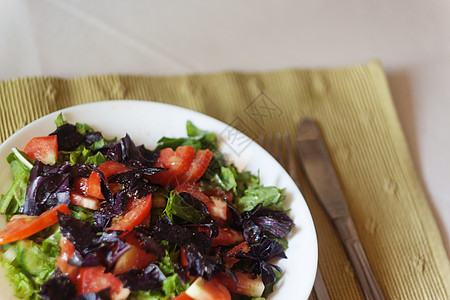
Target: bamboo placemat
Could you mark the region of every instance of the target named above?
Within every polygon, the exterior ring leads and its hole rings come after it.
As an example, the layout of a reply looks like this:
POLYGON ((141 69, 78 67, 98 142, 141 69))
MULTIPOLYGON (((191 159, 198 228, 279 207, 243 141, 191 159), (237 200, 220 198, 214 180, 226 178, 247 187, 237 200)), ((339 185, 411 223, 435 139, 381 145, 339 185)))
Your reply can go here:
MULTIPOLYGON (((374 272, 387 299, 449 299, 450 267, 440 234, 412 161, 391 97, 385 74, 377 61, 364 65, 328 70, 290 70, 266 73, 242 73, 230 72, 214 74, 164 77, 107 75, 69 79, 53 78, 24 78, 0 82, 0 141, 3 141, 17 130, 30 122, 53 111, 74 105, 97 101, 120 99, 147 100, 174 104, 204 113, 228 123, 254 138, 264 133, 287 132, 294 134, 298 122, 303 116, 318 120, 321 126, 362 243, 374 272)), ((332 226, 311 191, 305 179, 301 178, 301 189, 310 208, 317 230, 320 249, 319 253, 324 279, 333 299, 361 299, 362 295, 351 266, 332 226)))

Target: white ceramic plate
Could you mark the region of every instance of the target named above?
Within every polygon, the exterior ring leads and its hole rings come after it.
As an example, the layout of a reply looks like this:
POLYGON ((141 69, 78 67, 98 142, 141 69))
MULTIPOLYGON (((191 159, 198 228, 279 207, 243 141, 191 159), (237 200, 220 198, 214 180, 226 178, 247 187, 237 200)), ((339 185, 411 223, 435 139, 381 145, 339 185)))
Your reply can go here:
MULTIPOLYGON (((32 137, 47 135, 55 129, 54 120, 61 111, 66 120, 72 123, 78 122, 90 124, 94 129, 102 132, 106 138, 123 137, 127 132, 137 145, 143 144, 149 148, 155 147, 158 139, 163 136, 174 137, 186 137, 185 125, 187 120, 191 120, 197 127, 214 132, 218 135, 222 152, 241 169, 251 170, 255 175, 260 170, 261 182, 267 186, 273 185, 286 189, 287 199, 286 204, 291 209, 290 214, 296 225, 289 235, 289 247, 286 253, 288 260, 280 260, 278 264, 284 271, 284 275, 276 287, 270 299, 306 299, 312 288, 316 272, 318 252, 314 225, 309 210, 303 197, 293 181, 275 159, 256 143, 230 126, 206 115, 186 109, 170 105, 150 102, 136 101, 107 101, 71 107, 48 115, 33 122, 15 133, 0 146, 0 194, 5 194, 12 181, 12 173, 5 159, 13 146, 21 150, 32 137)), ((12 299, 12 290, 1 268, 0 281, 1 299, 12 299)), ((2 229, 5 221, 3 215, 0 224, 2 229)))

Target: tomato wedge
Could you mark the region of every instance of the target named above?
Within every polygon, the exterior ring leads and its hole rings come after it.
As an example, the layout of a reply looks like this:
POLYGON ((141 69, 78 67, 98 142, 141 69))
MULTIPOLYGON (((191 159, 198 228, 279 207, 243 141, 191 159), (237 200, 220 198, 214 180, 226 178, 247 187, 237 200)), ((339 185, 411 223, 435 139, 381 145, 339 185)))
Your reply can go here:
POLYGON ((172 300, 196 300, 185 293, 187 292, 183 292, 183 293, 176 296, 177 297, 172 298, 172 300))
POLYGON ((230 218, 229 209, 227 205, 225 200, 217 197, 209 197, 204 194, 206 193, 201 192, 198 184, 189 183, 185 183, 176 187, 175 190, 179 193, 185 192, 191 195, 204 203, 207 207, 209 212, 212 217, 220 226, 224 226, 228 223, 230 218))
POLYGON ((130 200, 126 210, 122 219, 117 223, 108 228, 108 230, 117 230, 129 232, 134 228, 132 227, 139 225, 147 217, 150 212, 152 204, 152 193, 142 198, 130 200))
POLYGON ((231 292, 244 295, 251 297, 261 297, 264 291, 265 287, 260 276, 256 276, 252 274, 244 273, 239 271, 235 271, 234 273, 236 277, 238 282, 238 286, 236 288, 236 283, 233 279, 223 272, 217 274, 212 278, 219 281, 223 285, 231 292))
MULTIPOLYGON (((239 232, 230 228, 224 228, 219 226, 219 232, 218 236, 213 239, 211 245, 213 247, 221 245, 223 246, 227 246, 234 245, 240 243, 244 241, 244 238, 241 232, 239 232)), ((209 229, 204 227, 200 227, 197 229, 201 232, 209 233, 209 229)))
POLYGON ((147 252, 135 246, 131 245, 131 249, 124 253, 118 260, 115 265, 113 273, 116 274, 120 274, 125 273, 133 269, 143 269, 158 259, 158 257, 151 253, 147 253, 147 252))
POLYGON ((96 198, 91 197, 87 196, 74 192, 70 192, 70 200, 72 204, 76 205, 93 210, 97 210, 99 207, 99 200, 96 198))
POLYGON ((227 255, 231 256, 229 257, 224 257, 225 266, 229 269, 231 269, 233 265, 239 261, 239 258, 231 257, 239 252, 249 253, 250 249, 245 241, 237 245, 227 252, 227 255))
MULTIPOLYGON (((98 170, 102 172, 104 176, 107 182, 110 176, 126 172, 131 170, 123 164, 115 161, 107 161, 99 166, 98 165, 98 170)), ((89 177, 86 192, 88 196, 94 197, 100 199, 104 199, 104 198, 101 192, 100 177, 97 172, 92 172, 89 177)))
POLYGON ((219 281, 213 278, 210 282, 206 280, 201 277, 196 279, 186 291, 185 293, 189 296, 197 300, 231 300, 231 296, 227 288, 220 283, 219 281))
POLYGON ((79 268, 75 266, 68 264, 67 262, 71 257, 72 259, 75 249, 74 245, 66 238, 62 236, 59 243, 60 250, 60 254, 57 259, 56 264, 56 266, 60 269, 62 273, 67 274, 71 281, 75 283, 77 277, 79 273, 79 268))
POLYGON ((170 148, 160 149, 160 155, 155 164, 155 167, 161 167, 166 168, 169 170, 162 171, 154 175, 150 176, 152 182, 160 184, 164 186, 168 186, 170 184, 174 185, 178 185, 179 180, 183 177, 190 167, 191 163, 195 156, 195 148, 188 146, 180 146, 175 151, 170 148))
POLYGON ((55 164, 58 152, 57 135, 53 135, 51 136, 37 137, 33 138, 28 142, 23 151, 31 158, 42 162, 45 164, 55 164))
POLYGON ((188 182, 194 182, 200 179, 208 167, 210 162, 212 158, 212 151, 205 149, 207 150, 199 150, 192 161, 189 168, 183 176, 178 180, 178 184, 182 184, 188 182))
POLYGON ((75 191, 84 195, 87 195, 88 182, 88 178, 80 177, 76 177, 78 178, 74 178, 72 188, 75 191))
POLYGON ((6 225, 6 229, 0 232, 0 244, 6 244, 20 240, 30 236, 56 223, 57 221, 57 211, 67 214, 71 213, 69 209, 66 204, 62 204, 51 209, 41 214, 40 216, 32 218, 17 218, 13 219, 6 225))
POLYGON ((77 283, 78 295, 82 295, 88 293, 95 293, 107 288, 111 288, 110 292, 111 294, 111 298, 117 300, 126 299, 130 293, 129 289, 123 287, 121 281, 111 273, 105 273, 105 267, 99 266, 94 267, 84 267, 80 269, 80 273, 77 279, 77 283))

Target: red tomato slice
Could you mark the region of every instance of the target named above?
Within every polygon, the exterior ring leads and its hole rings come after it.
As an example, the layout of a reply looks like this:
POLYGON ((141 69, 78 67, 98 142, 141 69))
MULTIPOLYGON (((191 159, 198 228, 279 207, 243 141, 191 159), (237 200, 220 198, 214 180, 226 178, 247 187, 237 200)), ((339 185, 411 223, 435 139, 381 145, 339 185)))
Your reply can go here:
POLYGON ((265 287, 260 276, 256 276, 252 274, 244 273, 235 270, 235 274, 238 281, 238 285, 236 288, 236 282, 230 277, 223 272, 216 274, 213 278, 220 282, 223 285, 231 292, 244 295, 251 297, 261 297, 264 291, 265 287))
POLYGON ((182 266, 188 266, 187 257, 186 259, 185 253, 185 249, 186 248, 182 247, 180 249, 180 261, 182 266))
MULTIPOLYGON (((227 252, 227 255, 232 256, 240 252, 248 253, 250 250, 246 242, 243 242, 237 245, 227 252)), ((224 257, 225 266, 229 269, 231 269, 233 265, 239 261, 239 259, 234 257, 224 257)))
POLYGON ((215 221, 221 226, 225 226, 228 222, 230 218, 229 210, 227 205, 225 201, 219 198, 211 198, 207 196, 202 192, 200 190, 198 185, 194 184, 187 183, 178 186, 174 189, 179 193, 185 192, 190 194, 194 197, 203 202, 207 207, 210 214, 215 221))
POLYGON ((170 184, 174 185, 178 185, 179 180, 182 178, 189 169, 192 161, 195 155, 195 148, 188 146, 180 146, 174 152, 172 148, 167 148, 160 150, 160 155, 156 163, 155 162, 155 167, 159 167, 168 168, 168 170, 160 172, 154 175, 150 176, 152 182, 160 184, 166 186, 170 184))
POLYGON ((80 273, 77 279, 77 283, 78 295, 82 295, 88 293, 95 293, 107 288, 111 288, 111 298, 117 300, 122 299, 126 299, 130 293, 130 291, 122 286, 122 282, 116 277, 111 273, 105 273, 105 267, 99 266, 94 267, 85 267, 80 269, 80 273))
POLYGON ((96 198, 91 197, 79 194, 79 193, 74 192, 70 192, 70 200, 72 204, 76 205, 93 210, 97 210, 99 207, 99 200, 96 198))
POLYGON ((225 191, 219 188, 216 188, 216 189, 205 191, 203 193, 209 197, 217 197, 222 199, 230 203, 232 203, 233 197, 233 192, 232 190, 228 191, 225 191))
POLYGON ((67 263, 68 260, 73 257, 74 252, 75 248, 71 242, 66 238, 62 236, 59 243, 60 250, 60 254, 56 262, 56 266, 60 269, 62 273, 67 274, 71 281, 75 283, 77 277, 79 273, 79 268, 75 266, 73 266, 67 263))
POLYGON ((196 300, 185 293, 187 292, 182 292, 184 293, 180 294, 174 298, 171 299, 173 300, 196 300))
MULTIPOLYGON (((219 226, 219 232, 218 236, 213 239, 211 245, 212 247, 221 245, 224 246, 228 246, 243 242, 244 240, 242 233, 237 231, 230 228, 223 228, 219 226)), ((198 231, 202 232, 209 233, 209 228, 200 227, 199 226, 198 231)))
POLYGON ((108 228, 108 230, 117 230, 130 232, 134 228, 132 227, 139 225, 147 217, 150 212, 152 204, 152 194, 151 194, 139 199, 134 199, 130 200, 124 215, 122 219, 117 223, 108 228))
POLYGON ((231 300, 231 296, 227 288, 222 285, 219 281, 213 278, 210 282, 200 277, 196 279, 186 291, 185 293, 189 296, 197 300, 231 300))
POLYGON ((211 151, 206 149, 207 150, 201 150, 197 151, 195 157, 192 161, 189 168, 183 176, 178 180, 178 184, 182 184, 188 182, 194 182, 200 179, 208 167, 212 157, 212 153, 211 151))
MULTIPOLYGON (((110 176, 126 172, 131 170, 123 164, 115 161, 108 161, 98 166, 98 170, 102 172, 107 182, 110 176)), ((100 199, 104 199, 104 198, 101 192, 100 177, 97 172, 91 172, 90 176, 88 180, 87 195, 93 197, 100 199)))
POLYGON ((75 191, 82 194, 87 195, 88 182, 88 178, 78 177, 74 179, 72 187, 75 191))
POLYGON ((39 217, 29 218, 17 218, 13 219, 6 225, 6 229, 0 232, 0 244, 6 244, 20 240, 30 236, 56 223, 57 221, 57 211, 67 214, 71 213, 69 209, 66 204, 62 204, 51 209, 43 213, 39 217))
POLYGON ((130 245, 131 249, 124 253, 118 260, 114 268, 113 274, 121 274, 129 271, 133 269, 144 269, 150 264, 156 261, 158 257, 151 253, 147 253, 147 252, 135 246, 130 245))
POLYGON ((27 154, 30 158, 38 160, 46 164, 55 164, 58 152, 57 135, 51 135, 53 136, 36 137, 30 140, 25 147, 23 151, 27 154))

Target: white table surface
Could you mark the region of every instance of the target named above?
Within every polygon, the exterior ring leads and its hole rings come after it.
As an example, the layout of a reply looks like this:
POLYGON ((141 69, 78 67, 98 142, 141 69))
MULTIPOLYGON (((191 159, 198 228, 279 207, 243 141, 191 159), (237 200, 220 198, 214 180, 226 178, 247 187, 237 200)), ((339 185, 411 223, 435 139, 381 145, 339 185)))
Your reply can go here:
POLYGON ((189 1, 101 1, 56 0, 34 1, 0 0, 0 80, 29 76, 47 75, 69 77, 93 74, 122 73, 131 74, 166 75, 230 70, 245 71, 263 71, 293 68, 339 67, 366 62, 373 59, 379 59, 386 70, 396 106, 413 158, 430 200, 448 250, 450 225, 450 0, 346 0, 342 1, 326 0, 269 1, 265 0, 189 1))

